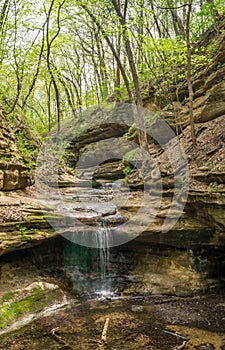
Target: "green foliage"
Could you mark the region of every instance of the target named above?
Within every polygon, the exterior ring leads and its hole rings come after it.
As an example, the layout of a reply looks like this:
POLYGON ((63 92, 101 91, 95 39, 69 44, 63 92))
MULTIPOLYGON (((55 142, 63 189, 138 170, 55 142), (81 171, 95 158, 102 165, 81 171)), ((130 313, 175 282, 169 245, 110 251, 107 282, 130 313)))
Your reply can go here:
POLYGON ((25 164, 30 168, 34 168, 36 164, 35 158, 36 158, 37 153, 38 149, 34 149, 34 146, 32 145, 32 141, 29 142, 23 134, 22 132, 16 134, 17 143, 20 153, 21 151, 22 159, 19 161, 23 164, 25 164))
POLYGON ((17 229, 20 233, 22 237, 20 238, 24 241, 30 241, 31 239, 31 235, 35 233, 35 229, 31 230, 29 229, 25 226, 18 224, 16 226, 17 229))
POLYGON ((12 156, 13 155, 10 154, 6 155, 2 156, 4 155, 0 155, 0 160, 4 160, 7 161, 11 160, 12 156))
POLYGON ((133 159, 135 155, 136 155, 139 150, 139 147, 136 148, 131 150, 124 155, 122 161, 125 166, 125 169, 124 167, 123 172, 125 177, 124 180, 127 181, 132 170, 133 166, 132 165, 130 165, 134 163, 133 159))
POLYGON ((220 70, 223 64, 220 62, 218 62, 216 66, 214 68, 215 71, 220 70))
POLYGON ((165 168, 167 173, 169 174, 171 171, 172 170, 171 165, 167 165, 165 168))
MULTIPOLYGON (((35 2, 20 0, 15 3, 8 2, 6 14, 2 26, 0 37, 1 48, 0 53, 0 103, 8 115, 13 120, 15 115, 23 115, 29 123, 40 134, 45 135, 49 129, 57 124, 57 100, 55 90, 55 84, 59 92, 59 112, 61 120, 65 118, 77 116, 81 108, 93 105, 98 105, 104 101, 119 99, 124 102, 129 98, 121 73, 118 80, 117 62, 108 44, 107 39, 111 40, 119 57, 132 89, 134 90, 134 83, 131 78, 128 59, 125 48, 125 39, 129 37, 141 85, 149 82, 156 87, 160 83, 161 87, 181 83, 186 79, 187 50, 184 32, 176 33, 171 13, 168 9, 168 2, 162 0, 159 8, 148 2, 136 0, 128 2, 127 15, 127 28, 123 40, 124 27, 120 24, 111 2, 105 1, 74 1, 69 0, 65 2, 55 1, 49 16, 48 29, 46 23, 46 15, 50 8, 50 3, 35 2), (94 16, 90 17, 86 9, 94 16), (48 40, 51 44, 49 53, 48 40)), ((211 25, 215 25, 218 15, 224 14, 225 0, 203 2, 200 6, 197 1, 193 1, 193 8, 190 27, 192 47, 192 74, 200 70, 208 63, 212 56, 212 52, 203 50, 198 47, 198 40, 211 25)), ((184 28, 186 23, 185 6, 183 11, 179 10, 177 13, 184 28)), ((17 140, 25 156, 29 157, 29 149, 22 141, 17 140)), ((174 5, 183 7, 184 3, 179 1, 174 5)), ((211 49, 216 52, 218 45, 211 49)), ((148 86, 143 93, 148 94, 148 86)), ((214 69, 220 69, 219 65, 214 69)))
POLYGON ((129 129, 127 135, 128 140, 133 140, 137 135, 137 130, 135 125, 132 125, 129 129))
POLYGON ((17 224, 16 227, 18 230, 22 235, 26 235, 27 231, 27 228, 26 227, 19 224, 17 224))
POLYGON ((125 176, 124 180, 127 181, 131 172, 132 169, 131 168, 128 164, 123 170, 123 172, 125 176))

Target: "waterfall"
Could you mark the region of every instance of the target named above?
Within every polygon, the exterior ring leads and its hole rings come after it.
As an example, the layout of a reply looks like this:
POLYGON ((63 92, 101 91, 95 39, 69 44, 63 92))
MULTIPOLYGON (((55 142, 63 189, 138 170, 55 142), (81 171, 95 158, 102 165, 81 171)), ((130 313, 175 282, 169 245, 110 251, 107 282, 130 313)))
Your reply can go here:
POLYGON ((96 241, 99 248, 99 261, 100 269, 99 267, 100 275, 100 284, 97 293, 98 294, 103 297, 112 293, 110 289, 111 289, 111 281, 109 277, 110 263, 110 250, 109 250, 111 235, 111 231, 103 221, 99 222, 98 223, 96 231, 96 241))

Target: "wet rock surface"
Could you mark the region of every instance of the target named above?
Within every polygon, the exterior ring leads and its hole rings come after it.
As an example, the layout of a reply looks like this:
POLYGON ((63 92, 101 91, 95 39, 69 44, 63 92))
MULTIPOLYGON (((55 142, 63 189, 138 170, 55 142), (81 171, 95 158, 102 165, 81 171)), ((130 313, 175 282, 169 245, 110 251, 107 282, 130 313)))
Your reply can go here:
POLYGON ((44 199, 42 207, 35 196, 35 192, 31 190, 3 193, 0 192, 1 203, 0 204, 0 255, 13 251, 29 248, 39 244, 43 241, 58 234, 53 228, 59 229, 62 234, 71 230, 72 233, 83 229, 93 231, 93 227, 97 228, 99 224, 104 223, 108 225, 116 226, 123 223, 125 219, 117 209, 116 205, 110 202, 112 198, 112 192, 103 190, 96 191, 94 190, 89 191, 82 188, 70 188, 70 191, 62 189, 63 198, 59 208, 54 207, 57 200, 44 199))

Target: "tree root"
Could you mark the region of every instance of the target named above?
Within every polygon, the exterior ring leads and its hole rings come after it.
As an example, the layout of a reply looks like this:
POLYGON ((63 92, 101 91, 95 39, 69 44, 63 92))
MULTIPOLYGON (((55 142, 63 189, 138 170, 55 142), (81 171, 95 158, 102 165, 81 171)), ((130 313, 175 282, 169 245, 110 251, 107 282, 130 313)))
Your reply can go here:
POLYGON ((62 338, 58 333, 57 335, 57 332, 59 328, 57 327, 58 328, 54 328, 51 330, 51 334, 56 340, 57 338, 57 340, 61 345, 65 347, 69 350, 76 350, 76 348, 69 344, 64 340, 62 338))
POLYGON ((187 343, 187 341, 183 341, 183 343, 182 344, 178 346, 178 345, 173 349, 175 350, 180 350, 184 348, 187 343))

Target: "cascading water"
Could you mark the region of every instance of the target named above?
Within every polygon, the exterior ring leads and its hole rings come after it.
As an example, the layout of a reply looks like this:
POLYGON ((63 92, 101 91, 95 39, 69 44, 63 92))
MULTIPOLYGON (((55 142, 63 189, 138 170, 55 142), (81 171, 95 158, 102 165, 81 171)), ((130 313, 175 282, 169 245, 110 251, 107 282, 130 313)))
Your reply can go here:
POLYGON ((100 222, 102 223, 98 223, 97 229, 96 232, 96 238, 97 244, 99 247, 100 265, 101 279, 105 279, 109 269, 109 231, 104 223, 100 222))
POLYGON ((111 236, 111 232, 106 223, 102 221, 100 221, 97 226, 96 233, 95 231, 96 237, 96 242, 99 248, 99 260, 100 284, 97 293, 100 297, 104 297, 110 295, 112 295, 111 287, 110 270, 110 248, 109 250, 111 236))
POLYGON ((67 218, 67 224, 71 219, 72 224, 74 216, 81 223, 77 230, 71 223, 70 231, 66 226, 65 236, 67 239, 67 233, 72 239, 66 245, 64 251, 64 260, 66 267, 66 273, 72 281, 74 290, 75 290, 88 297, 98 296, 100 299, 109 296, 114 298, 113 287, 114 282, 111 274, 112 269, 110 266, 110 246, 112 246, 113 234, 112 221, 115 226, 115 222, 119 224, 125 220, 118 212, 116 205, 108 200, 112 194, 111 190, 101 190, 85 191, 82 189, 81 193, 77 193, 76 196, 69 194, 64 196, 65 207, 63 209, 67 218), (85 224, 83 229, 82 225, 83 221, 85 224))
POLYGON ((82 294, 88 297, 96 296, 101 299, 109 296, 114 297, 110 264, 110 244, 112 237, 111 230, 101 218, 90 233, 95 241, 98 248, 91 248, 75 244, 71 242, 67 243, 64 249, 64 263, 66 267, 66 273, 72 281, 74 290, 78 291, 82 294))

